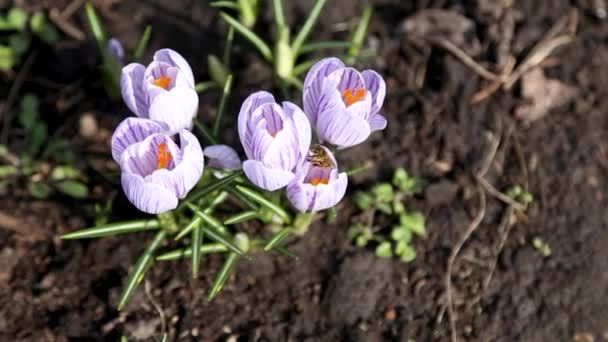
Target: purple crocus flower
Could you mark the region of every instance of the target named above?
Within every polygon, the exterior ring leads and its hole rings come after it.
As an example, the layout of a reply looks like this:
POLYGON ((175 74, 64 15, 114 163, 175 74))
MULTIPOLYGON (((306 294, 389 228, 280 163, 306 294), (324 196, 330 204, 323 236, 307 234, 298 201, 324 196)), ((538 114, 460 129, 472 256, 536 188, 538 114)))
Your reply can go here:
POLYGON ((286 193, 288 199, 295 208, 301 212, 314 212, 326 209, 334 206, 344 197, 348 182, 347 174, 344 172, 338 174, 337 163, 332 153, 327 148, 320 145, 314 145, 311 150, 308 158, 298 168, 294 179, 288 184, 286 193))
POLYGON ((238 129, 240 140, 248 159, 243 164, 243 170, 248 179, 261 188, 271 191, 279 189, 285 186, 295 177, 294 170, 306 157, 311 142, 311 128, 306 116, 298 106, 289 102, 284 102, 280 105, 276 103, 274 97, 268 92, 260 91, 249 96, 244 102, 241 108, 238 119, 238 129))
POLYGON ((177 136, 179 143, 175 142, 170 136, 164 133, 153 133, 142 139, 146 132, 156 131, 155 122, 145 122, 131 121, 127 123, 123 122, 113 137, 112 144, 113 155, 117 152, 122 173, 121 180, 123 189, 130 202, 141 211, 152 214, 162 213, 176 208, 179 199, 184 198, 189 191, 194 187, 202 175, 204 167, 204 158, 202 149, 196 137, 189 130, 182 129, 177 136))
POLYGON ((118 39, 114 38, 110 38, 107 43, 106 48, 106 52, 122 67, 124 64, 124 49, 122 45, 118 39))
POLYGON ((225 170, 232 171, 239 170, 243 167, 240 159, 238 155, 234 149, 226 145, 217 144, 219 145, 215 145, 207 146, 203 151, 203 152, 207 159, 207 165, 212 168, 225 170))
POLYGON ((176 52, 170 49, 161 49, 154 54, 153 61, 146 67, 137 63, 130 63, 122 69, 121 82, 121 88, 123 99, 132 112, 138 116, 166 123, 172 132, 176 132, 184 128, 191 129, 198 107, 198 96, 194 88, 194 80, 192 70, 184 58, 176 52))
POLYGON ((305 78, 303 94, 304 110, 320 139, 343 148, 356 145, 367 139, 371 132, 384 129, 387 123, 386 119, 379 112, 382 106, 386 92, 386 86, 382 77, 374 71, 366 70, 360 73, 356 69, 345 66, 343 62, 336 58, 325 58, 314 65, 310 70, 305 78))

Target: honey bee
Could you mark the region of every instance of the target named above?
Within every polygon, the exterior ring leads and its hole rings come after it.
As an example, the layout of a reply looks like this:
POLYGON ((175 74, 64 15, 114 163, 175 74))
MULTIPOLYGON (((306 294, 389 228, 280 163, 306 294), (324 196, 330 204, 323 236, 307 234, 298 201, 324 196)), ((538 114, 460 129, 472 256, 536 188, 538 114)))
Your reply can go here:
POLYGON ((332 159, 324 148, 318 144, 314 144, 311 149, 308 160, 313 165, 319 167, 326 168, 335 167, 332 159))

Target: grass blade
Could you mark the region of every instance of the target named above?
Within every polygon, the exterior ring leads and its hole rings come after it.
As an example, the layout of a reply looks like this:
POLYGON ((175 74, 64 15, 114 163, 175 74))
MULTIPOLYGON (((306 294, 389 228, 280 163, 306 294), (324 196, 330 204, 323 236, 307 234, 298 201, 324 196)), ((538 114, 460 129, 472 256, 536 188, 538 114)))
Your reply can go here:
MULTIPOLYGON (((187 247, 170 251, 162 254, 156 257, 156 261, 170 261, 192 256, 192 251, 193 251, 191 247, 187 247)), ((199 246, 200 255, 215 253, 228 252, 228 248, 222 244, 218 243, 208 243, 199 246)))
POLYGON ((208 129, 205 124, 204 124, 197 119, 194 119, 194 123, 196 127, 200 130, 204 137, 207 141, 214 145, 219 143, 218 142, 217 140, 208 129))
POLYGON ((188 196, 187 201, 183 201, 178 207, 178 210, 184 207, 189 202, 195 202, 214 191, 223 187, 233 182, 244 173, 241 171, 236 171, 236 172, 202 188, 193 192, 188 196))
POLYGON ((292 259, 296 261, 299 261, 300 259, 297 255, 285 248, 280 246, 276 246, 271 250, 292 259))
POLYGON ((236 185, 236 189, 248 198, 262 206, 267 208, 276 214, 283 222, 288 223, 291 221, 291 217, 284 209, 268 200, 260 193, 247 187, 240 185, 236 185))
POLYGON ((200 259, 201 255, 200 251, 200 247, 203 241, 203 233, 201 228, 198 226, 193 229, 192 235, 192 240, 191 247, 192 251, 191 256, 192 278, 196 279, 198 276, 200 268, 200 259))
POLYGON ((76 231, 62 235, 60 238, 65 240, 97 238, 142 231, 153 230, 161 228, 158 220, 139 220, 137 221, 132 221, 115 223, 98 227, 94 227, 76 231))
POLYGON ((154 261, 154 254, 156 250, 166 238, 167 232, 164 230, 160 230, 137 261, 127 280, 126 284, 120 297, 117 309, 122 310, 133 294, 136 288, 141 282, 146 272, 152 265, 154 261))
POLYGON ((308 53, 311 52, 324 49, 341 48, 347 48, 351 47, 351 43, 344 41, 319 41, 321 42, 316 42, 308 44, 302 45, 299 51, 300 54, 308 53))
POLYGON ((91 3, 87 3, 85 6, 86 15, 89 26, 96 41, 99 49, 105 57, 105 46, 107 39, 104 30, 102 26, 95 10, 91 3))
POLYGON ((279 244, 287 237, 293 233, 293 230, 289 228, 284 228, 273 236, 267 243, 264 247, 264 250, 267 251, 271 250, 277 246, 279 244))
POLYGON ((252 219, 256 219, 260 217, 257 211, 246 211, 232 216, 224 221, 223 225, 231 225, 244 222, 252 219))
POLYGON ((223 55, 223 60, 222 60, 224 67, 228 70, 230 70, 231 53, 234 36, 234 27, 230 26, 226 39, 226 42, 223 55))
POLYGON ((195 91, 198 93, 202 93, 210 89, 217 87, 217 84, 213 81, 208 81, 204 82, 200 82, 195 85, 195 91))
POLYGON ((237 10, 239 10, 239 7, 237 3, 233 1, 214 1, 216 2, 211 2, 210 5, 211 7, 220 8, 227 8, 237 10))
POLYGON ((227 247, 231 252, 235 253, 240 256, 240 255, 244 255, 244 252, 224 235, 213 228, 206 226, 202 226, 201 228, 206 235, 211 239, 227 247))
POLYGON ((275 17, 275 22, 277 26, 277 28, 281 28, 285 26, 284 14, 282 0, 273 0, 273 5, 275 17))
POLYGON ((221 13, 222 18, 231 26, 253 44, 267 61, 271 62, 273 59, 272 52, 270 48, 262 39, 249 29, 230 16, 224 13, 221 13))
POLYGON ((292 50, 296 55, 299 53, 300 49, 304 43, 317 20, 322 8, 325 4, 326 0, 317 0, 308 17, 292 44, 292 50))
POLYGON ((137 44, 134 52, 133 55, 134 60, 137 61, 142 57, 144 51, 148 44, 151 35, 152 29, 151 25, 147 25, 137 44))
POLYGON ((212 288, 208 298, 209 301, 212 301, 222 289, 230 274, 235 264, 238 259, 238 255, 234 253, 230 253, 216 277, 212 286, 212 288))
POLYGON ((234 189, 235 188, 230 188, 229 187, 228 192, 240 201, 247 207, 251 210, 257 211, 260 209, 259 208, 254 202, 250 200, 242 194, 234 189))
POLYGON ((190 223, 186 226, 175 236, 174 240, 176 241, 181 239, 192 232, 196 227, 199 227, 202 220, 200 217, 196 217, 192 219, 190 223))
POLYGON ((359 56, 361 48, 363 44, 367 31, 370 20, 373 10, 371 6, 366 6, 364 10, 360 20, 353 32, 351 40, 351 44, 349 48, 348 53, 347 64, 354 64, 359 56))
POLYGON ((226 104, 231 92, 233 80, 233 76, 231 74, 227 76, 222 95, 216 116, 214 122, 212 133, 215 139, 217 140, 221 123, 221 120, 225 111, 226 104))

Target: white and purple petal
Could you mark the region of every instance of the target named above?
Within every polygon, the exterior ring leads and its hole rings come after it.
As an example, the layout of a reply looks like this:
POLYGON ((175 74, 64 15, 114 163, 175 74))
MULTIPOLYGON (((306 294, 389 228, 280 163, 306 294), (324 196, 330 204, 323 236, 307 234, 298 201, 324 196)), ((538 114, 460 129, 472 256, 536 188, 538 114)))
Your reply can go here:
POLYGON ((176 87, 169 91, 165 91, 156 97, 150 105, 149 112, 149 118, 154 120, 163 122, 167 124, 171 132, 174 133, 182 129, 192 129, 193 121, 197 114, 198 104, 198 94, 192 89, 184 87, 176 87))
POLYGON ((194 80, 193 73, 188 63, 180 54, 175 51, 171 49, 166 48, 157 51, 154 55, 153 60, 167 63, 178 68, 185 77, 188 84, 193 89, 195 85, 194 80))
POLYGON ((111 140, 112 156, 116 162, 120 162, 120 157, 123 151, 129 146, 144 140, 144 139, 153 134, 167 132, 169 128, 166 124, 143 118, 131 117, 122 121, 118 126, 114 132, 111 140))
POLYGON ((122 70, 120 83, 122 96, 125 103, 134 114, 141 117, 147 117, 148 105, 148 97, 147 93, 143 87, 144 85, 144 76, 146 68, 142 65, 137 63, 132 63, 122 68, 122 70))
POLYGON ((304 82, 303 95, 304 111, 310 120, 312 125, 315 125, 318 115, 318 102, 322 94, 323 84, 326 76, 337 70, 344 68, 345 64, 338 59, 333 57, 323 59, 313 65, 307 74, 304 82))
POLYGON ((361 74, 365 83, 365 87, 367 92, 371 93, 372 99, 371 116, 379 112, 383 104, 385 98, 386 92, 386 85, 384 79, 376 72, 372 70, 364 70, 361 74))
POLYGON ((264 165, 261 161, 255 160, 246 160, 243 164, 243 170, 248 179, 257 186, 268 191, 274 191, 284 187, 292 181, 295 176, 293 172, 275 168, 270 168, 264 165))
POLYGON ((172 191, 160 185, 146 182, 140 175, 127 172, 123 172, 121 178, 122 187, 128 200, 139 210, 151 214, 159 214, 176 208, 178 203, 178 198, 172 191))
POLYGON ((215 145, 207 146, 203 151, 203 152, 208 162, 208 166, 213 168, 231 171, 240 170, 242 167, 242 163, 236 151, 231 147, 227 145, 217 144, 219 145, 215 145))

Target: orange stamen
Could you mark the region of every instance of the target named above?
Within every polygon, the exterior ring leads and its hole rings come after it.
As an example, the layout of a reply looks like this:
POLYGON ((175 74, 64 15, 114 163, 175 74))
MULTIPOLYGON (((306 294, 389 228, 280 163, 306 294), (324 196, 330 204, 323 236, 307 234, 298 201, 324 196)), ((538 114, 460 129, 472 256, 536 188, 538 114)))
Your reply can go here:
POLYGON ((171 78, 163 76, 154 80, 152 83, 155 85, 160 87, 166 90, 168 88, 170 81, 171 83, 171 78))
POLYGON ((329 179, 323 178, 312 178, 310 182, 313 186, 318 186, 316 185, 322 184, 327 185, 329 181, 329 179))
POLYGON ((362 99, 365 95, 365 89, 361 88, 359 88, 354 90, 354 94, 352 89, 348 89, 344 90, 343 93, 344 101, 347 107, 353 104, 362 99))
POLYGON ((165 142, 158 145, 157 162, 157 169, 167 168, 169 162, 172 158, 171 153, 167 151, 165 142))

